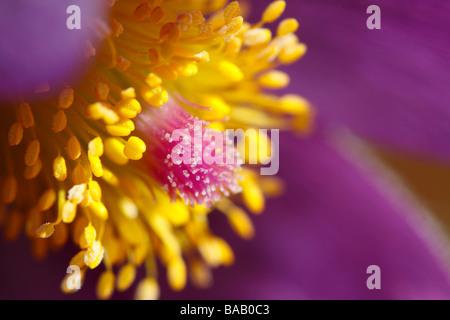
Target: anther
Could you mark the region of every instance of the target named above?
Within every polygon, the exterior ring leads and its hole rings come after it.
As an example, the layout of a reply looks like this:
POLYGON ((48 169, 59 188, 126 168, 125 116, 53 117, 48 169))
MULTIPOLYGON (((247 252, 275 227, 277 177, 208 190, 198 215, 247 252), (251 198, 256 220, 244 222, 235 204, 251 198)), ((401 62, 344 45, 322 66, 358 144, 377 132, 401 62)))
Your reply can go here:
POLYGON ((144 2, 137 6, 133 14, 134 20, 138 21, 142 21, 146 19, 146 18, 150 16, 152 10, 149 4, 150 3, 144 2))
POLYGON ((158 24, 165 18, 166 14, 166 12, 160 7, 156 7, 156 8, 152 10, 150 17, 150 22, 153 24, 158 24))
POLYGON ((40 151, 40 143, 38 140, 34 140, 28 145, 26 150, 25 153, 25 163, 27 166, 31 166, 35 165, 38 159, 40 151))
POLYGON ((64 111, 63 110, 59 110, 55 113, 57 114, 54 114, 52 122, 52 128, 53 132, 57 133, 60 132, 66 128, 67 124, 67 117, 64 111))
POLYGON ((54 160, 53 165, 53 170, 54 176, 57 180, 62 182, 63 181, 67 178, 67 171, 66 162, 64 158, 65 157, 59 156, 54 160))
POLYGON ((225 25, 226 24, 228 24, 233 19, 240 15, 240 7, 238 1, 233 1, 227 6, 224 12, 225 25))
POLYGON ((35 124, 33 114, 30 105, 27 103, 21 103, 18 108, 18 120, 23 127, 25 128, 29 128, 33 126, 35 124))
POLYGON ((72 136, 68 141, 66 146, 69 159, 74 160, 78 159, 80 157, 81 153, 81 148, 80 144, 78 140, 75 136, 72 136))
POLYGON ((58 98, 58 107, 62 109, 66 109, 70 107, 73 103, 74 99, 74 92, 72 88, 65 88, 60 94, 58 98))
POLYGON ((10 146, 14 146, 19 145, 22 140, 23 136, 23 128, 20 122, 16 122, 10 127, 8 135, 8 142, 10 146))
POLYGON ((266 23, 270 23, 274 21, 280 17, 283 13, 286 7, 286 2, 284 1, 274 1, 267 7, 263 14, 262 21, 262 22, 266 23))

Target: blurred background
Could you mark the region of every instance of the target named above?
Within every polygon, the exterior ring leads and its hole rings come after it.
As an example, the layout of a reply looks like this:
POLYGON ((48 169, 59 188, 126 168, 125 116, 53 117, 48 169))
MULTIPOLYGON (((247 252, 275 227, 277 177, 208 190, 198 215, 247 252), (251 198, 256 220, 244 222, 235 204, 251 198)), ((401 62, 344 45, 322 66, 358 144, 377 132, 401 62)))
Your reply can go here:
MULTIPOLYGON (((212 215, 212 230, 230 242, 235 252, 236 262, 232 267, 215 270, 213 287, 204 290, 196 289, 190 285, 180 293, 171 292, 165 282, 165 271, 160 272, 162 299, 450 299, 448 237, 450 217, 450 93, 448 89, 450 77, 450 5, 444 1, 421 1, 309 0, 287 0, 287 9, 283 17, 294 17, 300 21, 299 38, 309 47, 306 56, 299 62, 285 69, 292 76, 288 91, 302 95, 312 103, 317 111, 317 123, 314 134, 306 138, 285 133, 280 136, 280 177, 285 181, 286 191, 280 198, 268 200, 265 214, 253 218, 257 235, 250 241, 241 240, 231 231, 221 215, 212 215), (381 30, 370 30, 366 27, 367 7, 373 4, 381 7, 381 30), (366 269, 371 265, 378 265, 381 270, 381 290, 368 290, 366 269)), ((69 260, 78 251, 68 244, 62 252, 53 253, 44 261, 36 263, 31 256, 28 242, 24 237, 12 244, 0 239, 0 299, 95 299, 95 281, 102 270, 88 271, 86 283, 81 292, 68 296, 62 294, 59 289, 69 260)), ((256 23, 270 0, 248 1, 251 6, 250 20, 256 23)), ((112 298, 125 299, 133 297, 135 285, 129 290, 112 298)))

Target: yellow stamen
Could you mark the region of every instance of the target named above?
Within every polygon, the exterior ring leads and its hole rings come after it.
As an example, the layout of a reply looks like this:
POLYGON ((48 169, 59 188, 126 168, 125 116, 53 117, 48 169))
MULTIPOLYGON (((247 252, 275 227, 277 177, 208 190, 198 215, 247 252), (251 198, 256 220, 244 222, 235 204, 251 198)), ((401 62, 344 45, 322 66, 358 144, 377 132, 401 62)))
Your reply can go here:
POLYGON ((28 166, 25 168, 24 175, 25 179, 30 180, 30 179, 34 179, 40 172, 42 168, 42 164, 41 160, 38 159, 36 163, 32 166, 28 166))
POLYGON ((10 146, 14 146, 19 145, 22 140, 23 136, 23 128, 20 122, 16 122, 10 127, 8 135, 8 141, 10 146))
POLYGON ((289 76, 285 73, 280 71, 274 70, 263 75, 259 78, 258 79, 258 84, 264 87, 275 89, 281 89, 289 85, 290 80, 289 76))
POLYGON ((146 150, 146 146, 144 142, 140 139, 136 137, 133 136, 129 138, 129 139, 125 145, 124 150, 124 154, 128 159, 133 160, 139 160, 142 158, 143 154, 146 150))
POLYGON ((26 103, 21 103, 18 108, 18 120, 21 125, 25 128, 29 128, 33 126, 34 126, 35 123, 33 113, 32 113, 30 105, 26 103))
POLYGON ((131 66, 131 62, 127 59, 121 56, 117 58, 117 66, 121 71, 125 71, 131 66))
POLYGON ((131 132, 134 131, 135 127, 133 121, 129 120, 124 120, 119 122, 114 125, 110 125, 106 126, 106 129, 109 134, 113 136, 117 136, 121 137, 130 135, 131 132))
POLYGON ((240 12, 240 7, 238 1, 232 1, 225 9, 224 14, 225 24, 227 24, 231 22, 231 20, 239 16, 240 12))
POLYGON ((146 278, 140 282, 137 289, 136 294, 136 296, 135 296, 137 300, 155 300, 159 299, 160 292, 158 284, 155 278, 146 278))
POLYGON ((118 37, 122 34, 124 30, 123 25, 116 20, 115 19, 111 19, 110 28, 111 28, 111 32, 114 37, 118 37))
POLYGON ((38 202, 38 206, 37 206, 40 211, 45 211, 49 209, 53 206, 56 201, 56 193, 54 189, 49 189, 43 193, 40 198, 38 202))
POLYGON ((146 19, 146 18, 150 16, 152 10, 149 4, 150 3, 144 2, 137 6, 133 14, 135 20, 138 21, 142 21, 146 19))
POLYGON ((167 275, 169 284, 171 288, 175 291, 179 291, 183 289, 185 287, 186 283, 187 275, 186 266, 182 258, 178 257, 175 257, 170 260, 168 265, 167 268, 167 275))
POLYGON ((134 265, 130 263, 129 263, 124 266, 121 269, 118 274, 117 281, 117 289, 120 291, 124 291, 128 289, 131 286, 135 279, 136 275, 136 269, 134 265))
POLYGON ((107 100, 109 93, 109 88, 107 84, 100 82, 98 82, 95 88, 95 91, 96 95, 99 99, 104 101, 107 100))
POLYGON ((302 57, 306 52, 307 48, 305 44, 299 43, 299 44, 288 46, 282 50, 279 56, 279 59, 281 63, 286 64, 290 64, 296 61, 302 57))
POLYGON ((104 249, 100 241, 95 241, 93 245, 87 249, 84 258, 85 265, 92 269, 96 268, 101 262, 103 258, 104 253, 104 249))
POLYGON ((84 166, 80 164, 78 164, 75 168, 72 173, 72 180, 75 185, 79 185, 88 183, 89 181, 90 176, 88 172, 84 166))
POLYGON ((284 95, 280 100, 280 107, 283 112, 299 116, 309 116, 311 113, 311 107, 308 101, 307 101, 303 98, 297 95, 284 95))
POLYGON ((240 68, 236 66, 236 65, 229 61, 224 60, 218 63, 217 67, 220 73, 228 80, 232 82, 239 82, 243 80, 244 79, 244 75, 240 68))
POLYGON ((80 251, 72 258, 69 264, 70 265, 75 265, 81 268, 83 268, 85 266, 84 259, 85 252, 84 251, 80 251))
POLYGON ((156 107, 160 107, 165 103, 168 101, 168 94, 166 90, 162 87, 160 86, 153 88, 149 86, 143 86, 141 90, 141 93, 145 101, 151 105, 152 106, 156 107))
POLYGON ((102 202, 97 202, 90 205, 89 208, 95 215, 101 219, 106 221, 108 218, 108 211, 105 206, 102 202))
POLYGON ((136 117, 138 113, 140 113, 142 109, 140 103, 135 99, 126 99, 128 100, 123 100, 117 103, 115 107, 118 112, 119 115, 123 117, 131 119, 136 117))
POLYGON ((25 153, 25 163, 27 166, 31 166, 35 165, 38 160, 39 155, 40 151, 40 143, 38 140, 34 140, 28 145, 26 150, 25 153))
POLYGON ((56 133, 60 132, 66 128, 67 124, 67 117, 64 111, 62 110, 58 110, 53 117, 52 126, 53 133, 54 132, 56 133))
POLYGON ((75 218, 77 209, 77 205, 69 201, 66 201, 63 207, 62 216, 62 221, 65 223, 72 223, 75 218))
POLYGON ((296 32, 299 26, 299 24, 297 20, 292 18, 288 19, 286 19, 281 22, 277 30, 277 36, 283 36, 296 32))
POLYGON ((214 31, 214 26, 209 22, 204 22, 206 23, 202 23, 199 27, 199 35, 202 37, 209 37, 213 35, 214 31))
POLYGON ((100 159, 98 156, 94 156, 90 154, 88 156, 91 167, 92 173, 97 177, 101 177, 103 174, 103 167, 100 159))
POLYGON ((124 100, 135 99, 136 97, 135 89, 132 87, 126 89, 121 91, 121 99, 124 100))
POLYGON ((62 109, 66 109, 70 107, 73 103, 74 99, 74 93, 73 89, 69 88, 65 88, 60 94, 58 100, 58 107, 62 109))
POLYGON ((106 300, 110 298, 114 292, 115 276, 113 272, 109 270, 108 270, 104 272, 103 272, 100 277, 97 284, 97 297, 102 300, 106 300))
POLYGON ((84 233, 85 239, 88 247, 92 247, 93 246, 97 236, 95 228, 91 225, 93 224, 90 224, 85 228, 84 233))
POLYGON ((267 7, 263 14, 262 21, 262 22, 266 23, 270 23, 276 20, 282 15, 284 11, 286 6, 286 2, 284 1, 274 1, 267 7))
POLYGON ((243 179, 240 183, 243 189, 242 194, 243 200, 249 210, 253 213, 257 214, 261 213, 264 209, 265 205, 265 200, 264 195, 261 188, 256 179, 247 173, 243 173, 246 178, 247 179, 243 179))
POLYGON ((46 223, 42 225, 41 225, 36 232, 36 235, 37 237, 45 239, 51 237, 55 231, 54 224, 52 223, 46 223))
POLYGON ((220 31, 219 30, 219 34, 225 37, 231 37, 238 33, 241 29, 244 21, 242 17, 239 16, 232 19, 229 23, 222 27, 220 31))
POLYGON ((78 140, 75 136, 72 136, 68 141, 66 146, 69 159, 74 160, 78 159, 80 157, 81 153, 81 148, 80 144, 78 140))
POLYGON ((191 263, 190 264, 190 276, 195 286, 199 287, 200 288, 209 288, 212 284, 213 280, 212 279, 212 275, 210 270, 206 265, 205 263, 197 259, 196 259, 191 263))
POLYGON ((241 208, 237 207, 233 207, 228 213, 227 216, 230 224, 235 231, 240 236, 245 239, 251 239, 254 235, 254 229, 251 221, 245 212, 241 208))
POLYGON ((90 181, 89 184, 89 193, 93 201, 97 202, 101 201, 102 192, 99 184, 95 181, 90 181))
POLYGON ((79 184, 81 185, 76 185, 71 188, 68 193, 67 199, 73 203, 76 204, 80 204, 83 200, 86 194, 86 185, 84 184, 79 184))
POLYGON ((255 46, 267 43, 271 40, 272 35, 270 30, 265 28, 257 28, 255 29, 251 29, 245 32, 244 35, 244 45, 249 46, 255 46))
POLYGON ((145 80, 145 81, 151 88, 155 88, 161 86, 162 82, 162 79, 158 77, 158 76, 153 73, 149 73, 151 74, 148 74, 145 80))

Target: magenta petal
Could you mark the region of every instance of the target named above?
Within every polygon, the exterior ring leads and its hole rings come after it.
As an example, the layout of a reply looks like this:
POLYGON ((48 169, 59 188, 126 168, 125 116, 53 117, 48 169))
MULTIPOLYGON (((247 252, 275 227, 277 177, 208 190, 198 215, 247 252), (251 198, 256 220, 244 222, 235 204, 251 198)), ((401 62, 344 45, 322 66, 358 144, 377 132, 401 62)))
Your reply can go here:
POLYGON ((95 17, 105 11, 106 1, 98 0, 42 0, 38 1, 30 0, 16 0, 12 1, 0 1, 0 97, 13 97, 23 93, 27 93, 46 82, 52 83, 70 80, 74 75, 80 72, 80 67, 87 62, 84 56, 86 40, 94 42, 93 31, 88 25, 89 17, 95 17), (66 23, 70 15, 66 13, 68 7, 75 4, 81 8, 81 30, 68 30, 66 23))
MULTIPOLYGON (((287 193, 280 199, 268 202, 268 208, 264 214, 253 219, 256 224, 256 238, 248 243, 227 235, 227 239, 234 239, 231 244, 236 252, 236 263, 234 267, 218 270, 215 274, 215 284, 212 289, 206 291, 190 290, 177 294, 165 292, 162 298, 243 299, 450 299, 450 286, 440 258, 435 256, 430 248, 432 234, 427 234, 429 241, 425 242, 407 218, 412 212, 403 212, 401 208, 388 200, 377 191, 371 179, 357 169, 320 137, 301 141, 282 135, 281 139, 280 174, 286 181, 288 188, 287 193), (371 265, 378 265, 381 269, 381 290, 369 291, 366 286, 366 268, 371 265)), ((225 222, 221 220, 215 229, 222 228, 225 222)))
POLYGON ((450 89, 450 18, 450 1, 397 1, 381 0, 376 2, 353 0, 305 0, 288 2, 289 15, 298 18, 300 22, 299 38, 308 45, 308 52, 302 60, 287 69, 293 79, 290 91, 301 93, 316 106, 321 121, 347 126, 355 132, 373 140, 410 151, 429 154, 450 160, 450 89), (381 30, 367 30, 366 21, 369 16, 366 12, 367 6, 377 4, 381 9, 381 30))

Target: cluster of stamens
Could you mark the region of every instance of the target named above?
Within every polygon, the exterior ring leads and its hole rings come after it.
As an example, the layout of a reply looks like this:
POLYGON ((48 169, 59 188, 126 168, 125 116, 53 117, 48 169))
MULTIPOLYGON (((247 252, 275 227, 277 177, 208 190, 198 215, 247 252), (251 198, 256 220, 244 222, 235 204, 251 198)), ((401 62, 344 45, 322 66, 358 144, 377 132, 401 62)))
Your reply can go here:
MULTIPOLYGON (((62 89, 55 100, 47 87, 38 91, 36 102, 19 101, 14 108, 4 108, 1 121, 8 121, 8 132, 4 132, 2 156, 0 221, 7 239, 15 240, 23 228, 32 240, 33 254, 42 259, 49 249, 60 247, 70 238, 81 248, 69 264, 80 267, 82 281, 87 269, 93 269, 103 262, 105 270, 98 282, 98 297, 109 299, 115 288, 122 292, 134 283, 137 268, 145 264, 146 275, 137 288, 137 298, 158 298, 159 288, 156 280, 158 261, 166 267, 168 281, 173 290, 181 290, 185 285, 188 274, 196 285, 204 287, 211 283, 210 269, 233 262, 233 251, 224 240, 212 234, 208 226, 207 214, 214 208, 224 213, 235 231, 244 238, 250 238, 254 231, 250 219, 244 210, 225 197, 241 191, 243 201, 251 212, 260 213, 264 207, 264 196, 279 193, 280 183, 274 178, 260 178, 248 168, 240 168, 239 164, 216 166, 181 166, 169 160, 173 144, 166 135, 177 129, 190 128, 195 120, 215 129, 260 127, 269 128, 293 128, 304 132, 310 129, 312 113, 309 103, 295 95, 286 95, 280 98, 264 91, 283 88, 289 84, 289 75, 274 69, 280 65, 293 63, 305 53, 306 48, 293 33, 299 28, 295 18, 281 21, 275 36, 264 25, 278 19, 285 10, 285 1, 275 1, 266 9, 260 22, 253 26, 243 21, 237 0, 224 7, 224 1, 111 0, 111 18, 108 24, 94 20, 93 26, 105 39, 100 48, 87 41, 84 49, 87 56, 95 62, 82 83, 62 89), (112 270, 115 265, 122 266, 117 276, 112 270)), ((62 285, 64 292, 75 291, 65 279, 62 285)))

